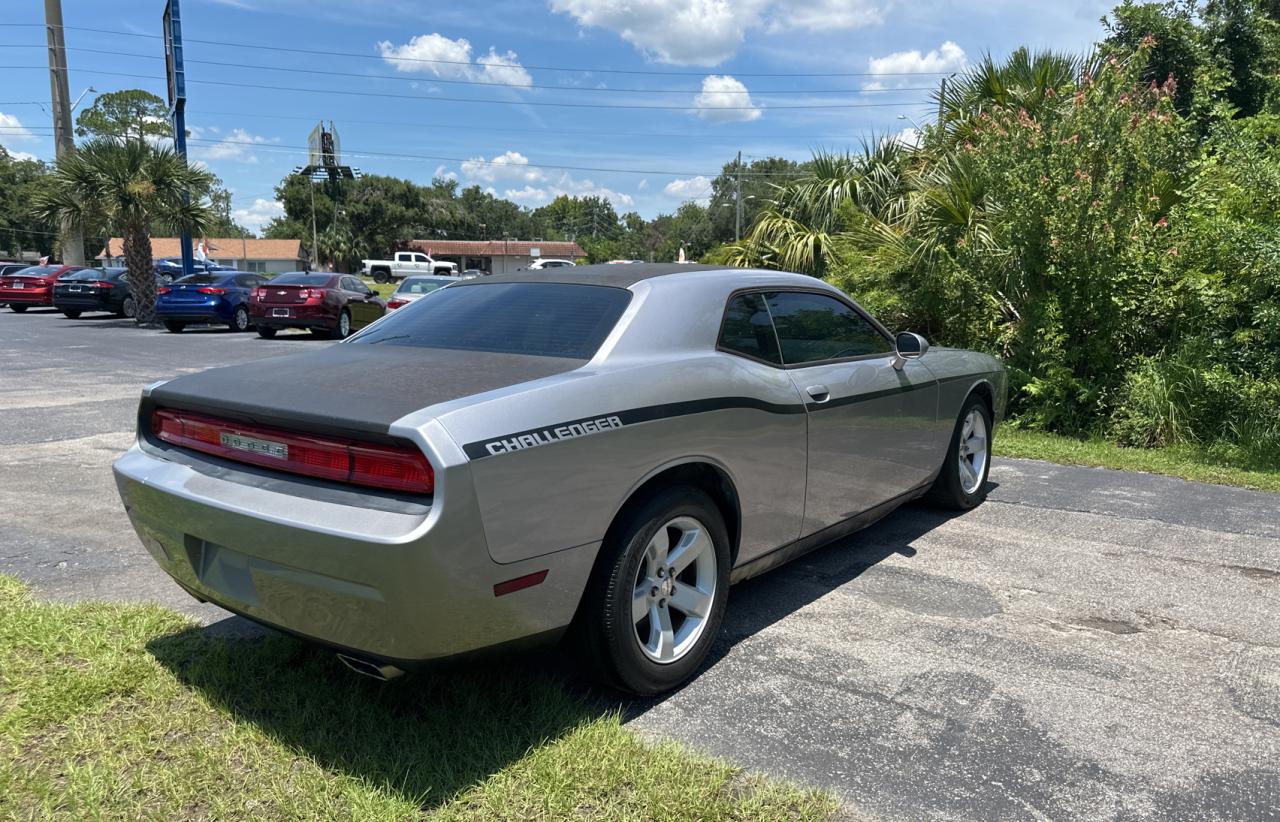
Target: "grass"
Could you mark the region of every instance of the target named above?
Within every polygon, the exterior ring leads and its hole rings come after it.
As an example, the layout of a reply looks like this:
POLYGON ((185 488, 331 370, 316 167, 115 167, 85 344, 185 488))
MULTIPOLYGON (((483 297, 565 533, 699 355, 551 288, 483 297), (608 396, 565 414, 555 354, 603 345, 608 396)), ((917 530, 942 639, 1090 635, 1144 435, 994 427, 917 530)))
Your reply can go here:
POLYGON ((376 283, 372 278, 362 278, 362 281, 379 296, 385 298, 389 297, 399 285, 399 281, 395 281, 383 284, 376 283))
POLYGON ((1051 434, 1020 429, 1010 424, 1004 424, 993 439, 993 452, 999 456, 1035 459, 1058 463, 1144 472, 1172 476, 1194 481, 1280 492, 1280 471, 1246 470, 1221 463, 1193 447, 1150 448, 1126 448, 1098 439, 1082 440, 1051 434))
POLYGON ((21 582, 0 575, 0 819, 163 818, 265 819, 330 818, 468 820, 604 819, 823 820, 840 811, 830 796, 767 780, 669 743, 645 742, 621 726, 618 713, 566 691, 552 676, 512 665, 409 677, 383 684, 347 673, 331 655, 285 637, 217 637, 173 612, 156 606, 92 603, 60 605, 37 602, 21 582))

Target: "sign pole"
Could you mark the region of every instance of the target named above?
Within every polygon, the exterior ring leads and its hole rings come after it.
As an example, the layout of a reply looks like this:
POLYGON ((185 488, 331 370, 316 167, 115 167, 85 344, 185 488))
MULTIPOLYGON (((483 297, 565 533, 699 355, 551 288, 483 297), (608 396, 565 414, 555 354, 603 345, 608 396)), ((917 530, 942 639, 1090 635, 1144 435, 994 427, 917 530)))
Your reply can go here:
MULTIPOLYGON (((185 162, 187 157, 185 129, 185 78, 181 26, 180 0, 167 0, 163 16, 168 91, 174 134, 175 149, 185 162)), ((184 228, 180 239, 183 275, 188 276, 194 272, 194 261, 191 233, 184 228)), ((189 203, 190 192, 183 192, 183 203, 189 203)))

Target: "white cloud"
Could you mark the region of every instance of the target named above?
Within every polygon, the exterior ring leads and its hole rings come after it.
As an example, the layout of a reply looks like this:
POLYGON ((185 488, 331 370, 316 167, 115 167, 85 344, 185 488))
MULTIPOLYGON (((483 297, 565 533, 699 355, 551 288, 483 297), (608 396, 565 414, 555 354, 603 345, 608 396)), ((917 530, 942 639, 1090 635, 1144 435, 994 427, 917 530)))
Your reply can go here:
POLYGON ((919 148, 922 143, 922 135, 915 127, 906 127, 893 138, 898 143, 909 148, 919 148))
POLYGON ((492 46, 487 54, 481 55, 472 63, 472 45, 464 37, 454 40, 436 33, 413 36, 409 42, 398 46, 386 41, 377 42, 377 48, 383 59, 401 72, 430 74, 441 79, 472 80, 521 87, 532 86, 532 78, 519 62, 517 54, 512 50, 500 55, 492 46))
MULTIPOLYGON (((234 128, 220 141, 192 146, 190 152, 194 158, 205 161, 230 161, 254 164, 258 162, 258 156, 253 150, 254 146, 280 142, 278 138, 269 138, 264 136, 251 134, 242 128, 234 128)), ((191 139, 203 139, 198 129, 191 129, 191 139)))
POLYGON ((703 79, 702 91, 694 97, 694 104, 697 108, 696 115, 712 122, 744 122, 758 119, 762 113, 760 108, 753 103, 745 85, 733 77, 725 75, 711 75, 703 79))
POLYGON ((795 28, 826 31, 856 28, 880 22, 883 13, 875 0, 649 0, 645 2, 628 2, 624 0, 548 0, 552 11, 570 14, 582 27, 598 27, 612 31, 657 61, 668 63, 714 66, 733 56, 743 42, 748 31, 754 29, 776 31, 795 28))
POLYGON ((267 223, 277 217, 283 217, 285 213, 283 204, 279 201, 256 198, 248 208, 233 209, 231 213, 232 219, 237 223, 247 228, 256 234, 261 232, 267 223))
POLYGON ((647 189, 649 185, 647 178, 641 179, 637 185, 637 189, 642 191, 647 189))
POLYGON ((4 147, 6 151, 13 160, 20 161, 36 161, 40 159, 34 154, 27 152, 15 150, 4 147))
POLYGON ((31 142, 36 140, 35 136, 24 126, 16 115, 0 112, 0 139, 4 142, 31 142))
POLYGON ((698 175, 687 179, 676 179, 667 184, 662 191, 668 195, 683 201, 694 200, 704 204, 709 201, 712 181, 704 176, 698 175))
MULTIPOLYGON (((622 206, 631 207, 634 203, 632 196, 600 185, 589 179, 575 178, 566 171, 550 171, 530 164, 529 158, 517 151, 509 150, 488 160, 483 157, 473 158, 459 164, 462 174, 472 180, 490 183, 506 183, 514 186, 505 190, 502 196, 520 204, 534 206, 542 205, 561 195, 581 197, 588 196, 600 196, 608 199, 617 207, 622 206), (522 187, 513 187, 522 183, 522 187)), ((493 185, 485 189, 498 196, 493 185)))
POLYGON ((903 75, 922 73, 947 73, 959 71, 965 67, 967 60, 964 50, 953 41, 945 41, 940 47, 923 54, 918 50, 896 52, 880 58, 871 58, 868 63, 869 73, 877 75, 900 75, 885 77, 883 81, 879 80, 872 81, 864 85, 865 90, 873 90, 896 86, 904 86, 919 79, 903 75))

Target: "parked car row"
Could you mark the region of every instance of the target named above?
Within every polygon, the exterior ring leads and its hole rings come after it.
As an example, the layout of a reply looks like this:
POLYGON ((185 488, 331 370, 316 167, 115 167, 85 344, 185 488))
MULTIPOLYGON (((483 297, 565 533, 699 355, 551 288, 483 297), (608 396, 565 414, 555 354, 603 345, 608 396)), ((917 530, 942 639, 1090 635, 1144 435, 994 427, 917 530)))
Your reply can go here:
MULTIPOLYGON (((286 272, 270 278, 261 274, 219 268, 169 280, 157 273, 156 316, 171 333, 181 333, 191 324, 225 325, 237 333, 256 329, 258 335, 269 339, 285 328, 304 328, 317 335, 340 340, 386 315, 389 305, 354 274, 317 272, 286 272)), ((0 306, 7 303, 12 311, 21 313, 32 307, 54 307, 73 320, 88 312, 109 312, 121 317, 134 317, 137 311, 125 268, 88 268, 80 266, 49 265, 0 268, 0 306)), ((418 274, 404 278, 392 299, 390 307, 397 308, 461 278, 418 274)))

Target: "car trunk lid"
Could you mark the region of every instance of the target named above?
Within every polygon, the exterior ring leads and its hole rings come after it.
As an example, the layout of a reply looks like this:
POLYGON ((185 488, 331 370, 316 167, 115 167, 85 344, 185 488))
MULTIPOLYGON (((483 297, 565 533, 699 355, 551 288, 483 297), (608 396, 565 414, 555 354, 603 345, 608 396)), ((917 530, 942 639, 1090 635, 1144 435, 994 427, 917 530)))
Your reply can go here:
POLYGON ((210 370, 177 378, 152 390, 151 405, 215 414, 244 421, 328 434, 357 434, 387 436, 390 425, 400 418, 425 407, 574 370, 585 364, 586 360, 483 352, 352 344, 341 344, 321 350, 210 370))
POLYGON ((214 283, 205 282, 203 283, 173 283, 166 286, 169 290, 165 297, 166 301, 173 302, 184 302, 193 303, 206 301, 212 294, 200 291, 202 289, 219 288, 214 283))
POLYGON ((265 305, 291 305, 304 303, 308 297, 303 295, 304 291, 308 293, 322 289, 323 287, 285 284, 277 285, 268 284, 260 287, 261 298, 257 301, 265 305))

